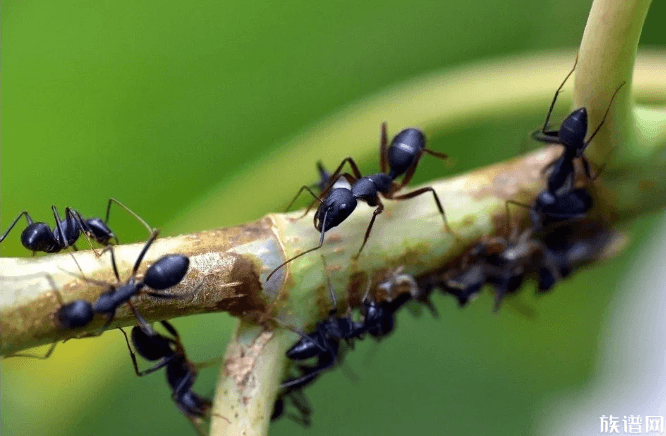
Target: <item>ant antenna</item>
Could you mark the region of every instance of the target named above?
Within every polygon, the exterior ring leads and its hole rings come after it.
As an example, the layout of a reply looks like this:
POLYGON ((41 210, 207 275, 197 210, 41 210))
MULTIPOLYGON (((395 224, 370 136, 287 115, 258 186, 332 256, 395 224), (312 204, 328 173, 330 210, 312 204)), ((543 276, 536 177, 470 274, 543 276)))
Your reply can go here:
POLYGON ((319 245, 311 249, 309 249, 291 258, 281 264, 270 273, 267 277, 266 282, 268 282, 273 275, 280 269, 287 264, 296 259, 302 256, 318 249, 322 247, 324 239, 326 228, 325 224, 326 222, 326 217, 328 213, 328 209, 326 209, 322 223, 321 230, 320 241, 319 245))
POLYGON ((541 128, 541 133, 546 134, 546 129, 547 129, 550 117, 555 105, 558 96, 566 82, 571 75, 574 71, 576 67, 578 60, 578 53, 576 53, 575 61, 573 67, 559 87, 556 92, 550 106, 542 129, 541 128))
POLYGON ((615 91, 611 99, 602 119, 602 120, 588 140, 584 143, 583 151, 589 144, 596 135, 604 123, 609 112, 613 102, 616 96, 620 90, 626 83, 626 81, 623 81, 615 91))
POLYGON ((326 261, 324 255, 322 255, 321 257, 324 265, 324 271, 326 276, 329 293, 331 299, 332 305, 331 313, 335 313, 336 310, 337 312, 337 301, 335 292, 328 271, 328 269, 326 261))

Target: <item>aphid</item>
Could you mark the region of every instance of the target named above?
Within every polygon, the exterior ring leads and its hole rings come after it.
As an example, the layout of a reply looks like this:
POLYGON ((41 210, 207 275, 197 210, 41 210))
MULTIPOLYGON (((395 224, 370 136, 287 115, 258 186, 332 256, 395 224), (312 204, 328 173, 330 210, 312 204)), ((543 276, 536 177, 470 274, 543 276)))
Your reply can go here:
MULTIPOLYGON (((159 230, 155 230, 150 238, 144 246, 135 263, 130 276, 124 284, 117 285, 86 279, 90 282, 106 286, 110 289, 100 295, 93 305, 93 312, 107 316, 107 326, 113 321, 117 308, 127 302, 133 310, 130 299, 140 294, 146 294, 158 298, 167 299, 182 298, 182 295, 165 294, 153 291, 160 291, 165 290, 180 283, 186 274, 189 266, 189 258, 179 254, 171 254, 163 256, 149 267, 142 280, 137 280, 136 276, 139 267, 146 253, 159 234, 159 230), (143 290, 148 288, 153 290, 143 290)), ((106 250, 110 251, 113 270, 118 283, 121 282, 116 264, 113 247, 109 246, 106 250)))
POLYGON ((461 306, 478 293, 483 285, 487 283, 493 285, 495 292, 495 300, 494 311, 498 310, 503 299, 508 294, 517 291, 521 286, 528 275, 535 273, 541 269, 549 272, 555 281, 559 279, 559 271, 546 254, 547 248, 541 241, 533 237, 532 229, 527 229, 519 235, 514 233, 508 237, 500 236, 491 238, 476 245, 468 254, 463 261, 463 271, 445 280, 446 290, 457 297, 461 306))
MULTIPOLYGON (((388 279, 378 284, 377 289, 389 297, 389 301, 395 299, 407 290, 409 297, 407 301, 408 305, 412 301, 420 304, 419 306, 415 305, 408 306, 413 315, 420 315, 420 305, 425 305, 434 317, 438 317, 438 313, 434 305, 430 300, 430 289, 427 285, 422 287, 413 276, 404 272, 404 266, 399 266, 391 272, 388 279)), ((366 295, 370 292, 368 288, 366 295)), ((364 302, 367 300, 364 297, 364 302)))
POLYGON ((293 203, 303 190, 309 192, 320 204, 314 216, 314 228, 320 232, 320 244, 289 259, 280 265, 268 275, 267 280, 283 266, 297 258, 320 248, 323 244, 325 232, 339 225, 353 213, 360 200, 375 208, 370 222, 366 230, 363 242, 355 257, 359 256, 367 241, 376 218, 385 209, 380 197, 394 200, 406 200, 426 193, 431 192, 447 231, 451 231, 438 195, 432 187, 426 187, 401 195, 396 195, 411 179, 422 155, 426 152, 442 159, 447 159, 447 155, 430 150, 425 148, 425 135, 418 129, 404 129, 392 141, 387 150, 386 124, 384 123, 381 130, 380 149, 380 172, 371 176, 362 176, 353 158, 346 157, 330 177, 329 185, 321 194, 322 199, 307 186, 301 188, 292 202, 293 203), (351 183, 351 189, 340 188, 330 189, 339 176, 351 183), (353 174, 340 174, 345 163, 349 163, 353 174), (399 183, 394 180, 404 174, 404 179, 399 183))
POLYGON ((122 328, 120 329, 124 336, 128 347, 136 375, 141 376, 146 375, 166 367, 167 381, 172 391, 172 398, 178 408, 190 422, 198 433, 202 435, 206 434, 197 420, 208 416, 212 405, 211 401, 193 392, 192 388, 197 376, 197 369, 195 364, 188 360, 180 338, 175 328, 167 321, 160 322, 172 337, 168 337, 155 332, 141 316, 135 312, 139 321, 139 325, 134 327, 131 332, 132 343, 136 352, 145 359, 151 361, 158 361, 155 365, 140 372, 135 354, 132 350, 127 335, 122 328))
POLYGON ((27 211, 21 212, 14 220, 0 238, 1 243, 24 215, 28 225, 21 234, 21 242, 24 247, 32 251, 34 256, 35 252, 56 253, 71 247, 77 250, 75 244, 82 232, 92 248, 91 238, 103 245, 108 245, 113 238, 118 244, 118 239, 108 226, 111 204, 115 203, 132 215, 147 228, 149 233, 153 231, 145 221, 125 205, 113 198, 108 201, 106 218, 103 222, 100 218, 92 218, 84 220, 77 211, 69 207, 65 208, 65 219, 61 220, 56 207, 51 206, 56 225, 52 230, 45 222, 34 222, 27 211))
POLYGON ((555 194, 564 187, 568 190, 573 186, 574 178, 574 159, 580 159, 587 179, 592 180, 592 176, 588 159, 584 155, 585 150, 604 124, 614 99, 619 91, 627 83, 624 82, 617 88, 612 96, 602 120, 586 142, 585 137, 587 133, 588 123, 587 111, 584 107, 575 110, 563 120, 558 130, 548 130, 549 120, 558 96, 566 82, 575 69, 578 59, 577 56, 573 67, 557 90, 550 105, 544 124, 541 130, 534 133, 533 138, 542 142, 561 144, 564 148, 563 154, 548 166, 552 168, 548 181, 547 191, 555 194))

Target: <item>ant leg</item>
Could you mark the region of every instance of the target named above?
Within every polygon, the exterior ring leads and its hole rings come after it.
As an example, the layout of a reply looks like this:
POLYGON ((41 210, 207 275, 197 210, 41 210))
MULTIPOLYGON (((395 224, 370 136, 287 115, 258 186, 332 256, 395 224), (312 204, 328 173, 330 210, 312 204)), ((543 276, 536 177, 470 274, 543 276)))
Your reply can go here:
POLYGON ((357 165, 352 157, 346 157, 332 174, 327 185, 320 195, 320 198, 324 198, 332 188, 337 180, 339 175, 342 171, 342 169, 345 163, 349 163, 352 170, 353 175, 359 180, 362 176, 359 169, 357 165))
POLYGON ((430 155, 443 160, 448 160, 449 158, 449 156, 447 154, 436 151, 430 149, 424 148, 423 151, 424 152, 430 155))
POLYGON ((103 249, 102 253, 108 251, 110 252, 111 262, 115 277, 117 281, 117 282, 121 282, 120 278, 115 257, 113 246, 109 245, 103 249))
POLYGON ((331 315, 335 314, 337 310, 337 301, 335 292, 331 282, 327 267, 327 263, 326 263, 324 255, 321 256, 324 266, 324 271, 326 276, 329 293, 332 302, 331 315))
POLYGON ((180 342, 180 337, 175 328, 172 324, 165 320, 161 321, 161 323, 166 330, 179 342, 180 342))
POLYGON ((625 81, 616 89, 610 101, 606 111, 603 116, 602 120, 590 137, 585 143, 583 149, 579 152, 582 153, 596 135, 605 122, 607 116, 609 112, 613 102, 617 94, 620 90, 627 82, 625 81))
POLYGON ((302 376, 295 379, 288 380, 281 384, 279 388, 297 388, 305 385, 318 376, 322 372, 334 366, 337 360, 337 358, 334 354, 329 355, 329 360, 322 363, 321 360, 321 355, 318 364, 314 367, 307 373, 302 376))
MULTIPOLYGON (((135 276, 142 261, 146 253, 159 234, 159 229, 154 229, 151 234, 151 236, 140 253, 136 261, 132 271, 132 277, 135 276)), ((115 261, 114 263, 114 269, 115 267, 115 261)), ((113 253, 113 250, 110 251, 113 253)))
POLYGON ((318 200, 321 204, 321 200, 318 195, 315 194, 312 190, 310 186, 304 185, 299 190, 295 196, 286 208, 284 213, 288 212, 291 207, 295 202, 304 190, 308 192, 314 197, 315 201, 309 205, 306 211, 299 219, 306 215, 310 210, 313 204, 317 202, 318 200))
MULTIPOLYGON (((66 207, 65 210, 65 220, 73 219, 77 226, 78 226, 80 231, 86 239, 89 245, 95 256, 99 258, 101 255, 93 246, 92 242, 90 238, 90 232, 86 223, 82 218, 77 210, 66 207)), ((74 244, 71 244, 75 251, 78 251, 74 244)))
POLYGON ((124 335, 130 356, 132 360, 133 365, 136 375, 140 377, 154 372, 164 367, 174 358, 175 354, 166 359, 164 359, 154 366, 148 369, 141 371, 139 371, 138 363, 135 354, 131 348, 129 340, 127 335, 121 327, 117 327, 122 333, 124 335))
POLYGON ((319 160, 316 164, 317 169, 319 174, 319 182, 309 186, 312 188, 318 188, 321 192, 325 188, 328 183, 330 179, 330 173, 325 169, 321 160, 319 160))
POLYGON ((312 408, 306 396, 302 391, 297 389, 290 392, 289 397, 293 404, 299 412, 301 416, 299 417, 293 414, 289 413, 287 415, 288 417, 301 425, 305 427, 309 427, 311 425, 310 416, 312 412, 312 408))
MULTIPOLYGON (((327 184, 321 192, 319 196, 314 195, 315 194, 311 192, 313 195, 316 199, 312 202, 309 205, 305 212, 301 217, 305 216, 311 209, 317 201, 322 202, 321 198, 325 198, 328 193, 336 182, 343 168, 344 164, 348 162, 352 169, 352 171, 357 179, 362 177, 359 169, 352 157, 346 157, 341 163, 335 171, 330 177, 327 184)), ((300 189, 302 190, 307 187, 304 186, 300 189)), ((292 201, 292 204, 295 200, 295 197, 292 201)), ((299 191, 298 196, 301 191, 299 191)))
MULTIPOLYGON (((319 245, 311 249, 309 249, 289 259, 281 264, 270 273, 267 277, 266 282, 268 282, 273 275, 280 269, 284 266, 297 258, 316 250, 322 247, 323 245, 325 233, 325 226, 322 224, 321 228, 320 241, 319 245)), ((324 214, 323 223, 327 222, 326 221, 326 217, 328 213, 328 208, 324 214)))
MULTIPOLYGON (((153 235, 152 234, 155 229, 148 225, 148 223, 144 220, 136 213, 128 207, 118 200, 114 198, 110 198, 107 205, 107 210, 105 220, 105 224, 108 224, 110 216, 110 209, 113 202, 123 209, 132 216, 138 221, 147 229, 149 234, 153 235)), ((117 236, 116 238, 116 243, 119 243, 117 236)))
POLYGON ((44 360, 44 359, 48 359, 55 349, 57 345, 57 342, 53 342, 55 343, 52 343, 47 352, 42 356, 26 353, 13 353, 5 356, 5 358, 15 357, 19 357, 34 358, 44 360))
POLYGON ((13 228, 17 223, 21 217, 25 215, 25 217, 28 223, 28 225, 32 224, 33 222, 29 215, 27 210, 24 210, 17 216, 9 227, 1 237, 0 235, 0 242, 2 242, 7 236, 13 228))
MULTIPOLYGON (((550 106, 543 126, 540 133, 548 137, 555 133, 555 136, 559 136, 557 132, 549 131, 546 130, 548 126, 550 117, 554 108, 557 98, 562 89, 564 85, 575 69, 578 61, 578 54, 577 52, 574 64, 572 68, 556 91, 550 106)), ((539 139, 537 138, 533 135, 534 139, 539 139)))
MULTIPOLYGON (((62 228, 59 213, 56 208, 55 205, 52 205, 52 211, 55 219, 56 227, 55 232, 59 233, 61 245, 64 249, 68 247, 68 241, 62 228)), ((78 222, 77 225, 78 227, 78 222)))
POLYGON ((387 124, 385 121, 381 124, 380 133, 380 170, 383 174, 387 171, 388 165, 388 152, 387 145, 388 141, 387 134, 387 124))
POLYGON ((443 208, 438 196, 433 187, 425 187, 405 194, 393 197, 394 200, 401 200, 413 198, 426 192, 432 192, 439 211, 442 216, 445 226, 445 227, 449 233, 454 233, 450 227, 443 208))
POLYGON ((354 257, 356 259, 359 257, 361 252, 366 244, 367 241, 375 220, 377 216, 383 211, 384 207, 383 202, 382 204, 380 200, 378 205, 373 212, 371 220, 366 230, 363 242, 358 252, 354 257))

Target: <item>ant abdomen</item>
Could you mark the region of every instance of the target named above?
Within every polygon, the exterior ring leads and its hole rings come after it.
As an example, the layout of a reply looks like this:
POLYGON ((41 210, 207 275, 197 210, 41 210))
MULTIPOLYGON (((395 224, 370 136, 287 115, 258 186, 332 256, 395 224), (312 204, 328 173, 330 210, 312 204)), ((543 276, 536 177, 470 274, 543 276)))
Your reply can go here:
POLYGON ((72 302, 62 305, 55 314, 55 317, 58 327, 62 329, 72 329, 86 326, 88 324, 92 321, 94 314, 92 305, 87 300, 74 300, 72 302))
POLYGON ((179 254, 171 254, 162 257, 155 262, 147 271, 144 276, 143 283, 150 288, 157 290, 162 290, 167 289, 180 283, 186 274, 189 267, 189 258, 179 254))
POLYGON ((387 151, 389 161, 391 165, 389 174, 392 180, 405 173, 412 165, 416 156, 425 148, 426 142, 425 135, 420 130, 413 128, 409 128, 401 131, 394 137, 387 151))
POLYGON ((28 225, 21 234, 21 242, 23 246, 34 252, 38 251, 41 252, 52 253, 60 251, 60 248, 48 224, 41 222, 36 222, 28 225))

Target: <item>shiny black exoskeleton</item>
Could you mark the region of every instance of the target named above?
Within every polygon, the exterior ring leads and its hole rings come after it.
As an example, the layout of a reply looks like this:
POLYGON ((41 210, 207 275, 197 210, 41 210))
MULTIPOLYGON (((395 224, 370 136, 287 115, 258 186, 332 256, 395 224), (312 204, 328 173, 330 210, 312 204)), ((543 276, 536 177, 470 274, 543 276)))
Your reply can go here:
POLYGON ((389 335, 393 330, 395 326, 395 320, 394 316, 399 308, 412 298, 411 294, 404 293, 391 300, 381 303, 379 303, 365 299, 363 300, 363 329, 373 337, 379 340, 389 335))
POLYGON ((320 233, 320 241, 318 246, 303 252, 282 263, 268 275, 267 279, 285 265, 295 259, 320 248, 323 244, 325 232, 337 226, 349 217, 356 208, 358 201, 363 201, 375 208, 370 222, 366 230, 363 242, 356 256, 360 255, 367 241, 376 218, 385 209, 380 197, 394 200, 406 200, 430 192, 432 193, 439 212, 442 216, 446 229, 450 231, 444 210, 437 194, 432 187, 426 187, 401 195, 396 195, 411 179, 424 152, 446 160, 448 155, 425 148, 425 135, 421 131, 412 128, 401 131, 391 142, 387 149, 386 123, 382 123, 380 146, 380 173, 363 177, 352 157, 346 157, 330 177, 328 185, 318 197, 307 185, 302 187, 290 204, 290 207, 303 191, 309 192, 320 204, 314 216, 314 226, 320 233), (332 187, 340 176, 351 184, 351 189, 332 187), (353 174, 341 173, 345 163, 349 163, 353 174), (400 183, 395 182, 395 178, 405 175, 400 183))
POLYGON ((45 222, 34 222, 27 211, 21 212, 14 220, 2 236, 0 236, 0 243, 4 240, 20 219, 24 215, 28 224, 21 234, 21 242, 24 247, 32 251, 34 256, 35 252, 56 253, 69 247, 73 247, 78 239, 80 232, 80 218, 74 209, 68 208, 65 209, 65 219, 61 220, 58 212, 55 206, 52 206, 52 210, 56 224, 53 230, 45 222))
POLYGON ((547 190, 540 192, 530 209, 530 219, 535 230, 540 230, 548 225, 560 222, 584 218, 588 211, 592 208, 593 202, 591 195, 584 187, 571 190, 555 194, 547 190))
POLYGON ((132 350, 126 333, 120 329, 125 337, 136 375, 141 376, 149 374, 166 366, 167 381, 172 391, 172 398, 179 410, 193 425, 199 434, 206 434, 196 420, 200 418, 205 418, 209 413, 212 404, 210 400, 191 391, 197 376, 196 365, 187 359, 183 345, 175 328, 167 321, 160 322, 172 337, 168 337, 155 332, 141 316, 137 314, 139 325, 134 327, 131 332, 131 341, 135 351, 146 360, 157 361, 155 365, 140 372, 135 354, 132 350))
POLYGON ((544 124, 541 130, 534 133, 532 137, 541 142, 561 144, 564 148, 563 154, 548 166, 552 167, 548 182, 547 190, 555 194, 562 188, 569 190, 573 187, 574 179, 574 159, 580 159, 587 179, 592 179, 592 176, 589 163, 584 154, 585 150, 602 127, 608 114, 613 101, 620 89, 624 86, 625 81, 616 89, 610 101, 602 120, 586 142, 585 138, 588 127, 588 118, 586 108, 578 108, 565 118, 558 130, 548 130, 549 119, 556 102, 558 95, 566 82, 575 69, 577 61, 577 57, 573 67, 557 90, 550 105, 544 124))
POLYGON ((4 240, 23 215, 28 223, 28 225, 21 234, 21 242, 24 247, 32 251, 34 256, 35 252, 57 253, 72 246, 77 251, 75 244, 82 232, 90 242, 90 238, 103 245, 108 245, 112 239, 118 244, 118 238, 108 226, 111 204, 115 203, 132 215, 152 233, 152 230, 145 221, 125 205, 113 198, 108 201, 106 217, 104 221, 98 218, 83 219, 78 211, 69 207, 65 208, 65 219, 61 220, 55 206, 51 206, 56 224, 52 231, 47 223, 33 221, 28 212, 24 211, 19 214, 0 238, 0 243, 4 240))
POLYGON ((344 340, 348 343, 354 339, 361 338, 365 330, 364 325, 353 320, 350 316, 336 317, 337 305, 335 295, 331 282, 328 280, 329 291, 332 302, 332 307, 328 317, 317 324, 315 331, 309 334, 303 334, 301 339, 286 352, 287 358, 299 361, 317 357, 317 364, 311 367, 301 366, 302 375, 296 378, 287 380, 281 384, 281 388, 297 389, 309 383, 322 372, 334 366, 338 357, 340 341, 344 340))
MULTIPOLYGON (((125 303, 130 304, 130 299, 140 294, 146 294, 158 298, 168 299, 173 298, 180 298, 180 296, 169 294, 165 294, 143 289, 147 288, 157 291, 165 290, 180 283, 186 274, 189 266, 189 258, 179 254, 172 254, 163 256, 150 266, 141 281, 135 278, 139 267, 146 253, 159 234, 159 230, 155 230, 143 248, 134 264, 130 278, 124 284, 114 285, 101 282, 101 284, 107 285, 110 289, 100 295, 93 305, 93 312, 107 316, 107 325, 113 321, 117 308, 125 303)), ((113 247, 107 247, 111 254, 112 266, 117 282, 121 282, 116 265, 113 247)))

